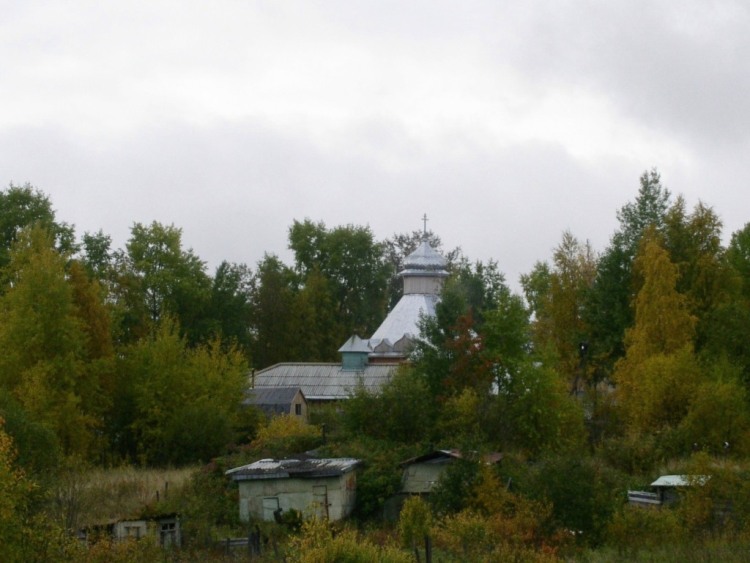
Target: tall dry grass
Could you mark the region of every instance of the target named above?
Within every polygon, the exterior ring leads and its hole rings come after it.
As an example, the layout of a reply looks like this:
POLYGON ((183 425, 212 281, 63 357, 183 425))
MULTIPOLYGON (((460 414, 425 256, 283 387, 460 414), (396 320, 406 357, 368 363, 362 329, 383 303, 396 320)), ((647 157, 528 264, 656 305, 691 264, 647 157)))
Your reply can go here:
POLYGON ((186 484, 198 467, 158 469, 125 466, 111 469, 93 468, 73 468, 62 473, 53 487, 53 514, 68 529, 77 529, 87 526, 109 523, 119 520, 139 517, 145 513, 153 510, 157 502, 177 493, 186 484))

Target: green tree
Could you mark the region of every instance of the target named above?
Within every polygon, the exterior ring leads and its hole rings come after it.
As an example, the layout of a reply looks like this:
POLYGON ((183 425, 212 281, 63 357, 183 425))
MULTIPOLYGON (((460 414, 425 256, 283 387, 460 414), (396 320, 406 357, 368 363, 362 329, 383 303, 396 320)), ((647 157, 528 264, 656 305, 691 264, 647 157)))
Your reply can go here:
POLYGON ((27 480, 24 474, 15 464, 16 455, 13 440, 4 430, 4 421, 0 418, 0 542, 3 546, 3 557, 9 561, 22 561, 24 557, 24 522, 27 518, 31 494, 35 488, 33 484, 27 480))
POLYGON ((510 445, 536 456, 545 451, 568 451, 577 449, 582 445, 584 438, 583 413, 580 404, 571 397, 563 380, 547 363, 530 360, 519 365, 517 370, 499 379, 498 393, 495 402, 494 427, 497 441, 495 447, 510 445))
MULTIPOLYGON (((152 330, 165 315, 176 317, 191 343, 201 342, 207 338, 208 329, 205 323, 205 312, 210 294, 210 280, 205 271, 205 265, 190 249, 186 250, 182 248, 182 231, 172 225, 167 226, 154 221, 149 227, 136 222, 131 229, 131 236, 126 245, 126 252, 118 255, 121 280, 119 285, 126 308, 133 309, 129 322, 136 323, 144 318, 138 311, 145 311, 152 330)), ((138 336, 145 331, 132 327, 127 327, 138 336)))
POLYGON ((295 357, 298 343, 296 337, 301 331, 295 324, 296 277, 294 273, 275 256, 267 254, 258 265, 253 281, 252 298, 252 329, 253 341, 251 354, 254 366, 264 368, 279 362, 300 359, 295 357))
POLYGON ((702 323, 705 328, 703 332, 705 337, 704 351, 708 357, 719 360, 725 357, 742 370, 742 379, 746 387, 750 384, 750 343, 746 336, 750 330, 750 223, 741 229, 733 233, 725 254, 726 262, 732 275, 731 290, 726 290, 726 299, 714 307, 703 318, 702 323))
POLYGON ((435 420, 436 413, 434 404, 430 397, 424 381, 416 376, 409 367, 404 366, 399 368, 389 381, 376 393, 361 387, 356 389, 351 398, 342 405, 345 426, 352 435, 362 434, 382 440, 413 444, 429 439, 435 420))
POLYGON ((83 234, 81 246, 81 257, 80 261, 84 264, 89 276, 102 282, 109 281, 113 273, 114 263, 114 253, 111 248, 112 240, 110 236, 105 234, 100 230, 94 234, 87 232, 83 234))
POLYGON ((583 381, 590 379, 583 371, 580 351, 582 342, 587 342, 589 330, 583 315, 586 296, 594 281, 596 269, 596 261, 590 245, 581 243, 567 230, 553 253, 553 268, 538 263, 531 274, 522 278, 526 293, 534 305, 535 319, 533 326, 535 349, 554 354, 557 372, 568 381, 571 390, 578 391, 583 381))
MULTIPOLYGON (((481 397, 490 392, 493 381, 497 378, 500 361, 498 354, 517 353, 510 351, 512 347, 511 340, 505 341, 504 329, 517 330, 504 323, 505 314, 523 322, 522 303, 517 299, 513 299, 494 263, 486 266, 479 262, 472 268, 466 263, 446 281, 434 317, 426 317, 420 321, 420 336, 416 341, 412 357, 417 374, 424 378, 433 397, 444 399, 454 394, 460 394, 465 387, 473 388, 481 397), (488 337, 496 349, 487 349, 488 337), (485 330, 486 319, 491 319, 491 325, 485 330)), ((523 338, 517 332, 512 335, 513 339, 523 338)))
POLYGON ((659 173, 655 169, 641 174, 639 191, 635 200, 626 204, 616 214, 621 227, 613 235, 609 246, 599 258, 595 280, 588 296, 584 315, 590 331, 589 354, 596 368, 603 372, 601 377, 609 375, 615 362, 625 353, 623 342, 625 330, 634 323, 632 302, 639 289, 633 275, 633 261, 644 233, 649 227, 658 232, 663 232, 666 214, 669 208, 671 193, 662 185, 659 173))
POLYGON ((249 358, 252 341, 252 297, 253 279, 251 269, 246 264, 235 264, 224 261, 217 267, 212 283, 207 315, 212 327, 210 331, 214 337, 219 337, 225 345, 237 345, 249 358))
POLYGON ((336 312, 329 281, 318 269, 314 268, 308 274, 301 287, 295 296, 294 303, 295 322, 293 327, 298 331, 295 335, 298 352, 298 359, 308 361, 338 361, 339 357, 337 350, 348 337, 345 333, 336 312))
POLYGON ((289 245, 295 255, 295 270, 303 281, 315 268, 327 279, 338 316, 347 334, 371 334, 383 319, 386 311, 388 282, 391 274, 391 267, 385 257, 383 245, 376 242, 370 228, 350 225, 327 229, 324 223, 307 220, 303 222, 295 221, 289 230, 289 245))
POLYGON ((709 372, 705 378, 699 382, 695 394, 691 399, 689 409, 679 425, 679 436, 682 442, 683 451, 688 451, 694 445, 714 455, 728 455, 743 456, 750 452, 750 414, 748 410, 748 396, 746 388, 741 382, 740 371, 725 360, 718 361, 704 369, 709 372))
POLYGON ((728 261, 740 278, 742 296, 750 303, 750 223, 747 223, 743 228, 733 233, 726 253, 728 261))
POLYGON ((717 312, 726 308, 739 297, 740 287, 739 281, 726 258, 721 242, 722 222, 711 208, 699 203, 690 214, 686 212, 684 199, 679 196, 665 217, 665 247, 669 252, 671 260, 678 268, 677 290, 686 297, 691 314, 696 317, 696 351, 699 352, 714 339, 713 333, 717 330, 721 332, 724 320, 717 312))
POLYGON ((86 455, 92 444, 93 432, 100 422, 94 414, 100 406, 99 383, 86 368, 88 337, 66 268, 67 257, 58 253, 53 247, 50 235, 40 226, 21 232, 11 251, 10 260, 4 271, 7 282, 5 293, 0 300, 4 321, 0 326, 0 348, 5 351, 0 357, 0 385, 14 396, 34 420, 48 425, 54 429, 65 452, 86 455))
POLYGON ((494 375, 496 379, 495 383, 499 385, 499 379, 517 374, 522 365, 528 360, 531 350, 530 312, 519 295, 513 293, 505 286, 499 293, 496 307, 486 312, 482 333, 484 343, 492 359, 494 375))
POLYGON ((635 324, 625 334, 626 356, 616 365, 614 374, 618 397, 631 429, 637 432, 654 431, 665 425, 674 426, 684 415, 695 392, 699 370, 693 354, 693 341, 695 330, 695 318, 690 314, 686 298, 676 291, 678 273, 667 252, 661 247, 657 234, 652 232, 643 240, 642 251, 635 264, 644 282, 635 301, 635 324))
POLYGON ((6 266, 10 259, 10 249, 24 228, 37 225, 46 229, 54 240, 57 249, 65 254, 75 250, 75 238, 72 226, 65 223, 56 221, 55 213, 48 196, 28 183, 21 186, 16 186, 11 183, 8 189, 0 192, 0 268, 6 266))
POLYGON ((206 461, 222 452, 223 448, 232 441, 246 381, 247 365, 241 353, 235 349, 223 350, 219 340, 190 348, 180 335, 176 324, 165 318, 152 338, 143 339, 123 351, 119 362, 117 407, 121 414, 115 440, 123 454, 133 455, 148 464, 183 463, 201 460, 206 461))
POLYGON ((527 493, 530 497, 547 504, 552 508, 552 519, 558 528, 575 531, 578 542, 590 545, 599 545, 605 538, 607 527, 615 512, 622 502, 620 491, 626 486, 622 477, 597 460, 577 452, 573 455, 559 454, 544 457, 533 469, 527 493))

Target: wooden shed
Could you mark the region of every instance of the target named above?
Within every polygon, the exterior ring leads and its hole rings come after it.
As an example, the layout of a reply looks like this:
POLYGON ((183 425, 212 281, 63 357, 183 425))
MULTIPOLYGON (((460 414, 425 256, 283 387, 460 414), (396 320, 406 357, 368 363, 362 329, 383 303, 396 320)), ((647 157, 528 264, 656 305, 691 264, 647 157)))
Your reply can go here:
POLYGON ((229 470, 225 473, 239 483, 239 514, 242 521, 253 519, 274 521, 285 512, 295 509, 307 517, 315 516, 333 521, 343 519, 353 511, 356 497, 356 468, 360 462, 350 458, 305 458, 284 460, 265 459, 229 470))
POLYGON ((281 415, 287 415, 299 418, 307 423, 308 419, 308 409, 306 397, 299 387, 257 387, 248 390, 245 400, 243 401, 243 405, 248 406, 253 406, 261 410, 269 417, 281 415))
MULTIPOLYGON (((400 464, 403 469, 402 486, 401 493, 408 494, 426 494, 431 492, 448 466, 457 460, 463 458, 461 451, 454 449, 436 450, 427 454, 406 460, 400 464)), ((496 464, 503 458, 501 453, 493 453, 483 457, 484 462, 490 464, 496 464)))

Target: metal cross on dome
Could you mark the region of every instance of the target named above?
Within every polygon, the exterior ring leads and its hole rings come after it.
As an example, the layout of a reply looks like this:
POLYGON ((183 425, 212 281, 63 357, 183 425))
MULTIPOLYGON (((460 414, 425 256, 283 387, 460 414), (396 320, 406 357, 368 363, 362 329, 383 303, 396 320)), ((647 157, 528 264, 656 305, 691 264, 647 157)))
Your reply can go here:
POLYGON ((427 224, 428 219, 426 214, 425 212, 422 219, 424 224, 423 231, 424 236, 428 235, 427 234, 426 226, 427 224))

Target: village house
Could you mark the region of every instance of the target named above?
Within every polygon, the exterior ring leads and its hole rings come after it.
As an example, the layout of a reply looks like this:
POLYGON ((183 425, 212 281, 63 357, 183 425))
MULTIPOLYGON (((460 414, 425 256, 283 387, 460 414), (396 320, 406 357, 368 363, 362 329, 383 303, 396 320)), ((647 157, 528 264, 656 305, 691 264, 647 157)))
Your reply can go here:
POLYGON ((306 517, 315 516, 332 521, 343 519, 353 512, 356 496, 356 467, 360 464, 359 460, 348 458, 336 458, 322 459, 300 456, 300 458, 279 460, 265 459, 246 465, 228 470, 226 474, 239 484, 239 509, 240 519, 246 522, 252 519, 267 521, 279 520, 283 514, 294 510, 306 517))

